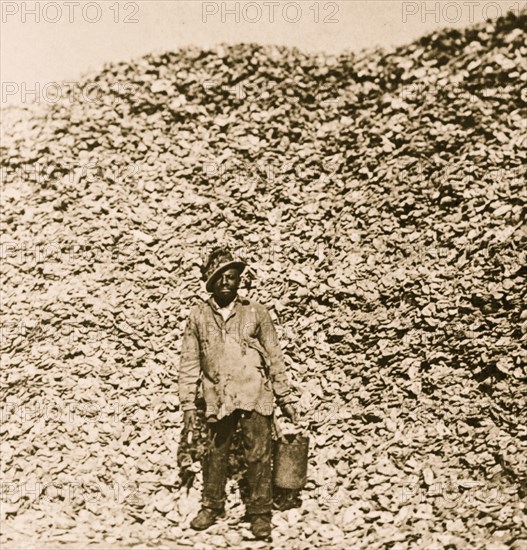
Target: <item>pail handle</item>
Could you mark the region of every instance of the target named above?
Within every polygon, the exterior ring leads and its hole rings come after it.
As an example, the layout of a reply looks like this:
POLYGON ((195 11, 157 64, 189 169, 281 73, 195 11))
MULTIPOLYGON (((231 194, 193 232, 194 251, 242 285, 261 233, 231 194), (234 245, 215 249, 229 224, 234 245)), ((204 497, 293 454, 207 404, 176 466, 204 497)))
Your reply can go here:
POLYGON ((275 415, 273 413, 273 427, 275 431, 277 438, 281 441, 286 441, 286 439, 280 426, 275 415))
MULTIPOLYGON (((273 427, 275 431, 277 437, 279 441, 287 442, 287 439, 282 430, 274 413, 273 415, 273 427)), ((309 437, 308 431, 304 428, 296 434, 306 437, 309 437)), ((301 427, 297 424, 296 425, 297 427, 301 427)))

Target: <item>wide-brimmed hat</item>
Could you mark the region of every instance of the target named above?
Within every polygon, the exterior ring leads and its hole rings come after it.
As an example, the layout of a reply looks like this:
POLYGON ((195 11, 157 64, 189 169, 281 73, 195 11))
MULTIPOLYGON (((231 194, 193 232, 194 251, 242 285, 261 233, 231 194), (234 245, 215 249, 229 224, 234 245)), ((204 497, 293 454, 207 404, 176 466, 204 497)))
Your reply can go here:
POLYGON ((231 252, 226 248, 217 248, 210 253, 206 263, 202 268, 202 276, 204 281, 206 281, 206 289, 208 292, 212 292, 212 286, 219 275, 226 270, 233 268, 237 269, 241 274, 244 270, 246 266, 246 263, 240 260, 235 259, 231 252))

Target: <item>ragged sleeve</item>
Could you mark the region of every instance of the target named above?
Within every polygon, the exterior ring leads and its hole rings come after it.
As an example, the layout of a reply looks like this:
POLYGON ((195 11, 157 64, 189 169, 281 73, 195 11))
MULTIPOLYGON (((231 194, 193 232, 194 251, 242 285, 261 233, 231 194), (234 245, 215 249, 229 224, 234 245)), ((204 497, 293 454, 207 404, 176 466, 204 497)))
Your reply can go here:
POLYGON ((283 355, 274 324, 269 312, 265 306, 259 305, 258 310, 258 329, 257 333, 258 339, 265 350, 267 354, 269 362, 269 371, 274 393, 279 405, 283 405, 294 402, 295 398, 290 385, 287 374, 283 355))
POLYGON ((182 411, 192 410, 196 408, 195 401, 197 389, 197 385, 200 377, 200 349, 196 310, 193 310, 188 319, 184 331, 182 341, 178 384, 179 388, 179 398, 182 411))

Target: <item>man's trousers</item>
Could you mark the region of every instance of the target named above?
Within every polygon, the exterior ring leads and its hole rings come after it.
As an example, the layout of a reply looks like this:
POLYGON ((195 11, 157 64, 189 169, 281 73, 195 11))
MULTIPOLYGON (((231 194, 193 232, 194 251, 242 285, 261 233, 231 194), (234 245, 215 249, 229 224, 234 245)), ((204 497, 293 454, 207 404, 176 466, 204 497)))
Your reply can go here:
POLYGON ((272 438, 272 417, 262 415, 254 411, 235 410, 232 414, 223 418, 217 422, 208 423, 208 450, 204 459, 203 470, 203 506, 221 511, 225 504, 225 489, 229 451, 236 426, 240 423, 247 467, 247 479, 249 487, 249 496, 246 506, 246 514, 266 514, 272 512, 272 475, 271 460, 272 438))

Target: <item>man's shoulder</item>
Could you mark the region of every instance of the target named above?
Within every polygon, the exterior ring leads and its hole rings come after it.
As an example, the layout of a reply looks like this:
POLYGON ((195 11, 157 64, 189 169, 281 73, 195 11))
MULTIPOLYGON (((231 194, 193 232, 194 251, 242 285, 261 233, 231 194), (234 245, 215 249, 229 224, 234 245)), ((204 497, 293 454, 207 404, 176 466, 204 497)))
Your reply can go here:
POLYGON ((208 307, 207 300, 200 296, 196 296, 192 301, 191 308, 189 313, 189 317, 196 319, 203 312, 206 307, 208 307))
POLYGON ((257 311, 258 312, 268 312, 268 308, 263 304, 255 300, 240 296, 239 298, 242 305, 242 306, 251 308, 257 311))

